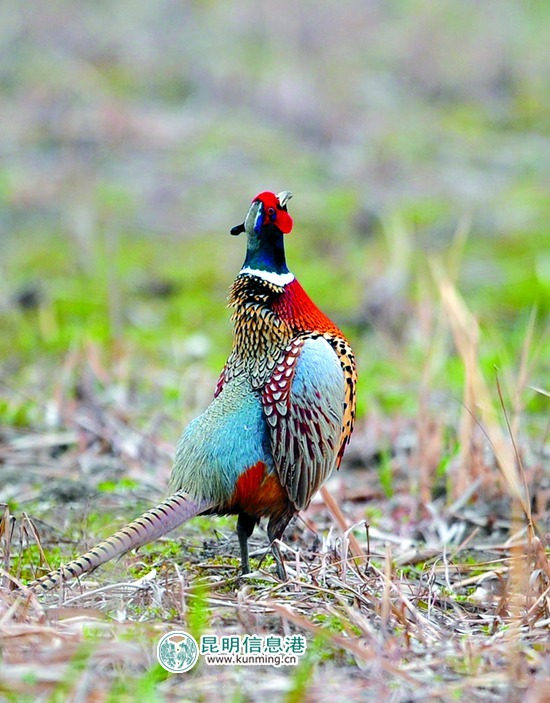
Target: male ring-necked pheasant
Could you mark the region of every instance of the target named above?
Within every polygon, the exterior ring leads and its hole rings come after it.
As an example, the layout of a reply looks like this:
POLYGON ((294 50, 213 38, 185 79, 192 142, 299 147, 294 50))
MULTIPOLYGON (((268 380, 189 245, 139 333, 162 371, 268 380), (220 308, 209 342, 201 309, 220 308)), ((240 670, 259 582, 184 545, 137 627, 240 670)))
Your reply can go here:
POLYGON ((78 577, 117 556, 160 537, 197 514, 238 514, 237 531, 240 545, 243 574, 249 571, 248 540, 260 518, 268 518, 267 532, 275 555, 279 575, 284 579, 284 567, 274 541, 280 539, 292 516, 306 507, 334 468, 338 468, 353 428, 355 413, 355 360, 344 334, 318 309, 289 270, 285 261, 284 236, 292 230, 292 221, 286 206, 292 194, 286 191, 276 195, 265 191, 253 199, 243 224, 233 227, 231 234, 247 233, 247 250, 244 264, 229 292, 229 306, 233 309, 234 337, 232 350, 219 379, 211 405, 184 430, 177 448, 170 482, 173 495, 80 557, 28 585, 35 592, 47 591, 61 581, 78 577))

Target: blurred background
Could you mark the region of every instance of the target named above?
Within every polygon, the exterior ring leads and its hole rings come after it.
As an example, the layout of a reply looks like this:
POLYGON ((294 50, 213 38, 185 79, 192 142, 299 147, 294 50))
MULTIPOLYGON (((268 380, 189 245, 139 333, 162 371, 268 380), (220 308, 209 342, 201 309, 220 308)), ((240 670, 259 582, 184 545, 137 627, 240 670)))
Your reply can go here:
MULTIPOLYGON (((549 0, 57 0, 3 0, 0 4, 0 553, 0 582, 9 570, 24 583, 57 566, 157 502, 165 494, 175 442, 185 424, 208 404, 232 340, 226 293, 244 258, 245 240, 229 236, 258 192, 290 190, 294 231, 285 239, 289 265, 313 300, 343 328, 358 358, 358 420, 342 469, 328 488, 369 557, 365 572, 345 567, 349 548, 324 504, 318 501, 284 534, 306 592, 255 580, 233 593, 236 545, 233 518, 196 518, 177 542, 160 540, 80 584, 85 593, 45 609, 32 600, 0 601, 5 664, 0 689, 11 700, 82 700, 92 686, 96 700, 173 700, 153 692, 160 675, 151 665, 151 637, 163 622, 184 622, 191 633, 218 626, 225 634, 257 627, 283 632, 270 603, 288 603, 320 633, 295 675, 273 668, 258 677, 203 672, 191 680, 202 700, 220 700, 221 687, 232 700, 286 699, 409 700, 540 700, 532 686, 545 685, 544 633, 548 626, 548 562, 541 542, 524 542, 525 524, 540 524, 539 536, 550 533, 549 437, 550 315, 550 83, 549 0), (328 641, 333 631, 377 653, 364 661, 328 641), (136 592, 112 589, 113 572, 141 586, 136 592), (97 608, 112 614, 115 629, 105 630, 97 608)), ((163 682, 181 700, 177 676, 163 682)), ((268 539, 256 531, 258 555, 268 539)))
MULTIPOLYGON (((45 418, 35 399, 48 394, 52 380, 42 370, 58 368, 68 354, 91 348, 163 371, 164 401, 180 404, 193 391, 204 404, 229 347, 231 329, 223 297, 244 256, 244 241, 228 237, 229 228, 242 220, 252 196, 262 190, 292 190, 295 229, 287 241, 288 263, 317 302, 343 326, 357 348, 361 372, 360 412, 416 413, 418 388, 440 313, 430 262, 441 261, 482 326, 481 360, 486 370, 509 365, 512 377, 533 305, 540 339, 550 305, 550 244, 545 180, 549 171, 547 5, 545 1, 364 0, 287 2, 150 0, 21 2, 6 0, 0 5, 0 308, 3 411, 8 419, 24 423, 45 418), (183 388, 181 380, 191 365, 193 382, 183 388), (206 374, 204 396, 195 384, 206 374)), ((448 340, 443 342, 429 376, 433 396, 458 415, 464 375, 448 340)), ((543 387, 549 378, 540 345, 532 382, 543 387)), ((540 410, 543 397, 532 395, 533 410, 540 410)))

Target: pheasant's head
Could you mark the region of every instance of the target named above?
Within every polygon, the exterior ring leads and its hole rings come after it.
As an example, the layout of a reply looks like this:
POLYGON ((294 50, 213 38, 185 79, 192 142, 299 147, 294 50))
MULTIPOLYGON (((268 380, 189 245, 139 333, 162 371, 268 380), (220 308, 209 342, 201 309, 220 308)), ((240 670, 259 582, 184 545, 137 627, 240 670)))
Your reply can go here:
POLYGON ((230 230, 232 235, 237 235, 243 232, 247 233, 247 252, 242 273, 248 273, 272 280, 280 274, 289 274, 285 259, 283 236, 292 230, 293 222, 287 210, 287 204, 293 194, 286 190, 277 195, 267 191, 259 194, 253 200, 243 223, 234 227, 230 230))
POLYGON ((263 228, 275 228, 284 234, 288 234, 292 229, 293 221, 288 213, 287 206, 288 201, 292 198, 292 193, 288 191, 283 191, 277 195, 269 191, 265 191, 257 195, 252 202, 244 222, 234 227, 230 231, 232 235, 237 235, 244 231, 251 234, 261 235, 263 228))

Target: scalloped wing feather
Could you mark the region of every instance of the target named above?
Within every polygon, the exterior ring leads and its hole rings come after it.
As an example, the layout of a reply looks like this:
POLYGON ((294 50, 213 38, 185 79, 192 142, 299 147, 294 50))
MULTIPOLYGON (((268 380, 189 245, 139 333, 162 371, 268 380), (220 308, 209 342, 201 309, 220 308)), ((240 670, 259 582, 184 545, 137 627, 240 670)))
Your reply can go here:
POLYGON ((336 466, 341 448, 346 404, 346 383, 344 369, 337 353, 329 341, 318 333, 296 337, 288 346, 282 361, 278 364, 262 391, 262 402, 266 419, 269 426, 274 464, 280 479, 296 509, 306 508, 314 495, 336 466))

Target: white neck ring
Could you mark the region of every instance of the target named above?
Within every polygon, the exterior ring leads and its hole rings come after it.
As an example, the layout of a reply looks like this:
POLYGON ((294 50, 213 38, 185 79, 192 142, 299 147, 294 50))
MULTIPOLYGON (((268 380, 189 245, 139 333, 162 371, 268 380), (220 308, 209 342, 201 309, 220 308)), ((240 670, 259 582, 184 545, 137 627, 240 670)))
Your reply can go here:
POLYGON ((255 276, 275 285, 284 286, 292 282, 295 278, 291 272, 283 273, 279 273, 250 268, 248 267, 243 267, 240 272, 240 274, 246 274, 255 276))

